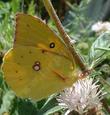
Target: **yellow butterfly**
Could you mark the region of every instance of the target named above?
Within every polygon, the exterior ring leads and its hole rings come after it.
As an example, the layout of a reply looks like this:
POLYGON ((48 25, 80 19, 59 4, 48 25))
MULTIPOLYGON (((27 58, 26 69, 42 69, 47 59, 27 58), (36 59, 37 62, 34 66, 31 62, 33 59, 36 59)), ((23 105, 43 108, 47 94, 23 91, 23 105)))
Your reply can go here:
POLYGON ((2 67, 4 74, 5 79, 9 86, 16 92, 17 96, 20 96, 26 98, 30 98, 34 99, 39 100, 48 96, 52 94, 60 91, 65 88, 70 86, 75 82, 77 78, 74 75, 74 70, 76 69, 75 64, 70 52, 67 48, 63 41, 39 18, 24 14, 17 14, 16 19, 16 25, 15 38, 13 48, 8 51, 5 55, 4 57, 4 61, 2 67))

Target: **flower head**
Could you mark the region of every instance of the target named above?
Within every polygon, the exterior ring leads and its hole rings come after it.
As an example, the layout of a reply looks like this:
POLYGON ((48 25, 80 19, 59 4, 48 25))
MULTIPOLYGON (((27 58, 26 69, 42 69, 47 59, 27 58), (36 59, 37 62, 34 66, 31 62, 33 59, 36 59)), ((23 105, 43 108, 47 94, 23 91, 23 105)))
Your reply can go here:
POLYGON ((110 22, 98 22, 93 25, 92 26, 91 30, 92 28, 92 31, 94 31, 98 33, 102 33, 108 31, 110 31, 110 22))
POLYGON ((100 85, 97 85, 97 82, 99 81, 93 82, 94 80, 91 78, 85 78, 81 80, 79 80, 70 88, 65 89, 64 91, 59 94, 61 95, 59 95, 57 100, 59 101, 59 105, 64 106, 64 108, 68 109, 70 111, 74 110, 80 113, 81 114, 88 111, 88 110, 98 106, 98 105, 102 103, 100 101, 102 98, 104 93, 102 93, 102 89, 100 90, 99 91, 100 85))

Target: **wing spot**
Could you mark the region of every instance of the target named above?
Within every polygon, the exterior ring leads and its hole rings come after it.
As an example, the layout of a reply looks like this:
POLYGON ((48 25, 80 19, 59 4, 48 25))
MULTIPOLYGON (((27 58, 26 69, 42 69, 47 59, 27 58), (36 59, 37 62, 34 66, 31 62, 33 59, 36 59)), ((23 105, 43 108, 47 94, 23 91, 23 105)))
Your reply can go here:
POLYGON ((40 62, 38 61, 35 62, 36 65, 40 65, 40 62))
POLYGON ((29 51, 29 54, 32 54, 32 51, 29 51))
POLYGON ((40 69, 40 62, 38 61, 36 61, 33 66, 33 68, 35 71, 39 71, 40 69))
POLYGON ((53 42, 50 43, 50 48, 54 48, 55 47, 55 43, 53 42))
POLYGON ((18 65, 21 65, 19 64, 21 63, 17 62, 18 65))
POLYGON ((28 25, 27 23, 27 27, 30 27, 29 23, 28 25))
POLYGON ((45 53, 45 50, 42 50, 42 53, 45 53))
POLYGON ((15 72, 18 73, 17 69, 15 72))
POLYGON ((19 56, 22 58, 23 58, 23 56, 19 56))
POLYGON ((19 78, 20 81, 24 79, 20 78, 19 78))

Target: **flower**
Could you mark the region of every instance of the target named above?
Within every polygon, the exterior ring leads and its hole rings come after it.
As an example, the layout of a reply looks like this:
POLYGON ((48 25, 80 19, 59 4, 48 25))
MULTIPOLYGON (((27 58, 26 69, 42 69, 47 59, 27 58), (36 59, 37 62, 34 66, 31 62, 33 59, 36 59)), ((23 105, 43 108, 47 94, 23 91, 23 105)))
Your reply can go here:
POLYGON ((102 33, 108 31, 110 31, 110 22, 98 22, 93 25, 92 26, 91 30, 92 28, 92 31, 94 31, 98 33, 102 33))
POLYGON ((82 79, 79 80, 70 88, 65 89, 63 92, 61 92, 57 99, 59 103, 59 105, 63 106, 63 107, 69 111, 73 111, 74 110, 80 113, 81 114, 88 111, 88 110, 93 109, 93 108, 99 106, 97 105, 101 104, 100 100, 104 97, 102 96, 106 93, 103 93, 103 89, 100 89, 99 91, 100 85, 97 85, 98 81, 92 82, 95 80, 92 78, 87 78, 89 77, 82 79))

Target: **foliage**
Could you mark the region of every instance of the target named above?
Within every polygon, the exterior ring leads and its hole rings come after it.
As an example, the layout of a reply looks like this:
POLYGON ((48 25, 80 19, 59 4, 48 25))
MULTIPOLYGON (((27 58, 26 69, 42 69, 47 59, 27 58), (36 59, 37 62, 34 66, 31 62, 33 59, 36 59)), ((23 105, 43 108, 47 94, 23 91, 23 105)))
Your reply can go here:
MULTIPOLYGON (((66 31, 69 35, 70 37, 76 41, 75 46, 81 56, 82 57, 89 68, 94 69, 94 71, 91 76, 95 78, 96 79, 100 79, 100 82, 105 89, 106 92, 110 93, 109 88, 110 90, 110 82, 109 84, 110 78, 110 33, 106 32, 102 34, 97 34, 91 30, 91 26, 97 21, 102 20, 109 20, 110 17, 108 13, 109 11, 109 6, 110 1, 98 0, 90 0, 81 1, 79 5, 75 4, 71 4, 68 0, 65 4, 68 6, 68 10, 63 14, 64 18, 62 22, 66 31)), ((64 114, 64 112, 63 108, 59 106, 55 98, 53 98, 57 95, 53 95, 46 99, 37 102, 30 99, 22 99, 16 96, 14 93, 8 86, 3 79, 3 75, 1 71, 0 74, 0 115, 7 113, 7 115, 45 115, 54 114, 55 112, 59 112, 59 114, 64 114)), ((15 24, 14 19, 17 12, 24 12, 33 15, 38 15, 41 17, 45 15, 45 11, 42 11, 43 7, 41 2, 39 2, 39 6, 37 9, 36 6, 37 6, 34 0, 27 1, 25 0, 9 0, 11 1, 3 2, 5 1, 0 1, 0 52, 5 53, 9 49, 11 48, 13 43, 14 27, 15 24)), ((107 95, 105 98, 106 105, 110 107, 110 95, 107 95)), ((56 27, 55 26, 51 20, 48 20, 48 25, 52 28, 57 31, 56 27)), ((106 115, 109 114, 106 106, 103 106, 103 111, 106 115)))

